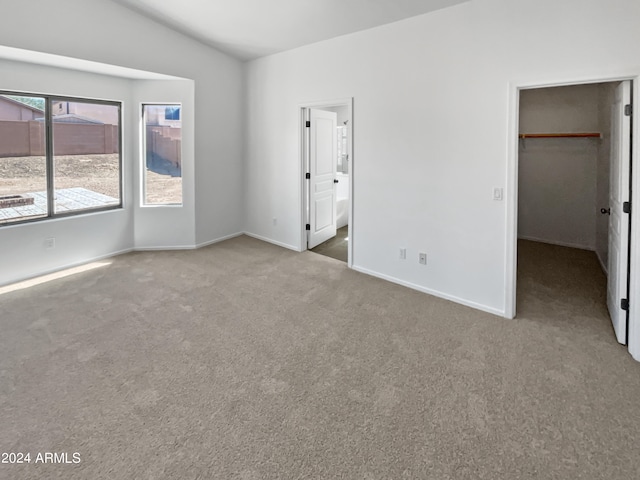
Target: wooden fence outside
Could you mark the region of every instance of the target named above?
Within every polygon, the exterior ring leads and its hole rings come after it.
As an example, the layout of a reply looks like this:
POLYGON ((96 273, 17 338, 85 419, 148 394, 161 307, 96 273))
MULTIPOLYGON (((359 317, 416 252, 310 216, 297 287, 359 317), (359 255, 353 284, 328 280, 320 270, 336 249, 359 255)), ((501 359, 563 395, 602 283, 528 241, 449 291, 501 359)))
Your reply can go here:
POLYGON ((162 126, 147 126, 147 133, 146 146, 148 154, 152 156, 171 163, 174 166, 179 169, 181 168, 181 128, 162 126))
MULTIPOLYGON (((58 123, 54 123, 54 155, 73 155, 110 154, 119 152, 119 134, 117 125, 58 123)), ((45 128, 43 122, 33 121, 0 121, 0 157, 44 156, 46 147, 44 134, 45 128)))

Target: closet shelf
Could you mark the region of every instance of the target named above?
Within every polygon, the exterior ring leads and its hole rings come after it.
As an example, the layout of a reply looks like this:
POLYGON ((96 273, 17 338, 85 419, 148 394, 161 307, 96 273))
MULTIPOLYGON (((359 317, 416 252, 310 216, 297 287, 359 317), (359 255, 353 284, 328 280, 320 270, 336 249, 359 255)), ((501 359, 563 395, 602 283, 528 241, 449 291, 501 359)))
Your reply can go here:
POLYGON ((519 138, 523 139, 528 138, 600 138, 602 137, 601 133, 595 132, 589 132, 585 133, 531 133, 519 134, 519 138))

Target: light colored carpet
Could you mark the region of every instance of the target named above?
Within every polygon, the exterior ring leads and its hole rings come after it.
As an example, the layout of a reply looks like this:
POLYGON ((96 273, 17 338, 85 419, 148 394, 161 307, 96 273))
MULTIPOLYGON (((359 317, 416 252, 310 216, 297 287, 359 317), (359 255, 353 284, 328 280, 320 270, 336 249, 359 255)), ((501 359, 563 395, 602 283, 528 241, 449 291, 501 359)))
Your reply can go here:
POLYGON ((640 479, 640 367, 614 339, 601 295, 604 279, 592 253, 522 243, 519 319, 505 320, 351 271, 342 262, 308 252, 298 254, 244 236, 195 251, 134 253, 114 258, 109 266, 0 296, 0 448, 1 452, 79 452, 79 465, 0 465, 0 478, 7 479, 411 479, 640 479))

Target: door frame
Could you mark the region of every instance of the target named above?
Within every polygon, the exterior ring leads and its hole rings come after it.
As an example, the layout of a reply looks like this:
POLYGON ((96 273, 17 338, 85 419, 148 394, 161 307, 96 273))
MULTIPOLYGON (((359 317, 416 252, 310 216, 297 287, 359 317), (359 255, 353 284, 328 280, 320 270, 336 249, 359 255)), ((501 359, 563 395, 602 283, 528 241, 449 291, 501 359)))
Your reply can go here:
POLYGON ((349 233, 347 266, 352 269, 354 257, 353 241, 355 228, 353 211, 354 207, 354 181, 355 163, 354 159, 353 110, 353 96, 339 99, 301 103, 298 107, 299 115, 299 155, 300 159, 299 166, 300 192, 299 196, 300 214, 300 239, 301 251, 307 250, 307 233, 306 228, 309 196, 308 185, 305 175, 307 171, 308 155, 307 147, 308 143, 308 132, 306 126, 306 113, 309 108, 315 108, 319 109, 346 106, 348 110, 349 121, 347 126, 349 165, 349 179, 348 222, 349 233))
MULTIPOLYGON (((632 100, 634 119, 640 114, 638 103, 640 92, 640 72, 635 71, 606 76, 596 73, 591 75, 515 81, 509 83, 508 144, 506 191, 505 283, 504 312, 506 318, 513 319, 516 313, 517 254, 518 226, 518 201, 519 147, 518 134, 519 130, 520 90, 623 81, 632 80, 632 100)), ((632 200, 629 263, 630 281, 628 295, 630 302, 627 338, 629 352, 635 360, 640 361, 640 305, 635 304, 640 301, 640 248, 632 248, 640 239, 640 208, 634 206, 634 202, 640 204, 640 174, 638 166, 638 142, 640 131, 640 121, 634 120, 631 129, 631 184, 632 200)))

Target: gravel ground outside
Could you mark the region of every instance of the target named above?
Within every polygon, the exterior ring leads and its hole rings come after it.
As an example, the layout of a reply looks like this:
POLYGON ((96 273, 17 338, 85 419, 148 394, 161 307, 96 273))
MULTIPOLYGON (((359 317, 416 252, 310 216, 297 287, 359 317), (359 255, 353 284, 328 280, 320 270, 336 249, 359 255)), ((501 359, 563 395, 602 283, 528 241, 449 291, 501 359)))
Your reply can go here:
MULTIPOLYGON (((100 155, 85 155, 59 156, 55 157, 55 187, 59 189, 81 187, 118 199, 119 179, 118 162, 120 157, 116 154, 102 154, 100 155)), ((28 157, 12 157, 0 158, 0 196, 22 194, 46 190, 45 156, 30 156, 28 157)), ((181 203, 182 179, 147 171, 147 201, 154 203, 181 203)))

